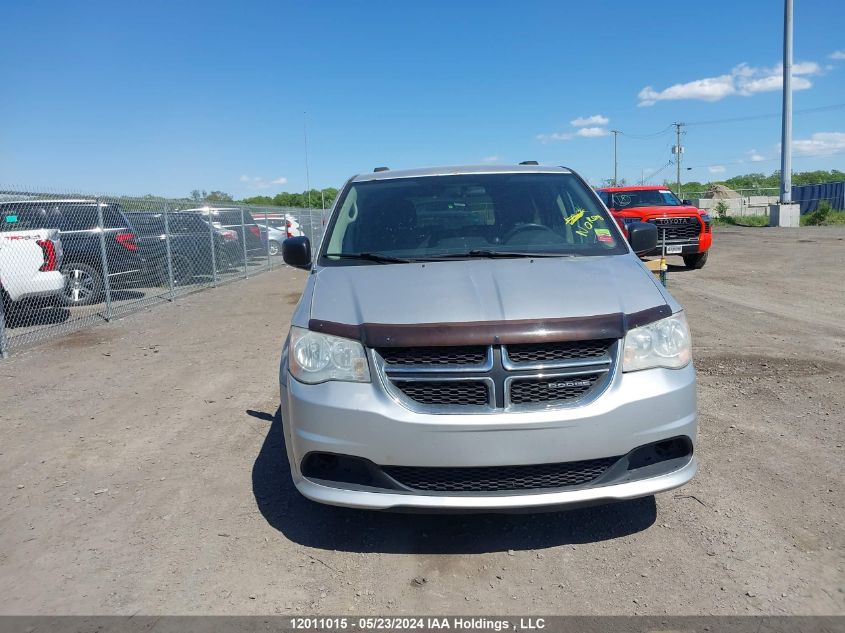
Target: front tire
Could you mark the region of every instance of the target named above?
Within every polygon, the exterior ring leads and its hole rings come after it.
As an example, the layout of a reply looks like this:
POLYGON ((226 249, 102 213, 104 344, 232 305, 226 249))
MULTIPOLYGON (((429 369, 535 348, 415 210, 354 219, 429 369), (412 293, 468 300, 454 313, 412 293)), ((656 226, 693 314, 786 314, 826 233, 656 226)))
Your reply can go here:
POLYGON ((268 251, 271 256, 277 256, 281 251, 281 245, 276 240, 271 240, 268 245, 268 251))
POLYGON ((687 255, 683 256, 684 263, 687 268, 695 270, 703 268, 707 260, 708 256, 708 252, 705 252, 692 255, 687 255))
POLYGON ((71 262, 63 265, 61 271, 65 279, 65 289, 59 296, 60 302, 67 307, 90 305, 99 301, 103 291, 103 279, 101 273, 87 264, 71 262))

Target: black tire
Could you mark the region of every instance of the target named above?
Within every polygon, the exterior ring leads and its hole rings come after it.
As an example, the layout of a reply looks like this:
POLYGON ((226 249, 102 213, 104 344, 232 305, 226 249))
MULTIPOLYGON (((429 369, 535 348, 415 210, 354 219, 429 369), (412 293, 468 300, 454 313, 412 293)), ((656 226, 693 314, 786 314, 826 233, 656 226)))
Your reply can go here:
POLYGON ((281 246, 278 241, 274 240, 270 240, 268 246, 268 251, 271 256, 278 256, 281 252, 281 246))
POLYGON ((685 265, 688 269, 695 269, 695 270, 703 268, 707 260, 708 256, 708 252, 691 255, 687 255, 683 256, 683 258, 685 265))
POLYGON ((172 263, 173 276, 174 286, 178 287, 188 285, 192 282, 195 274, 195 267, 193 262, 185 255, 174 255, 172 263))
POLYGON ((90 265, 76 262, 70 262, 62 265, 61 271, 65 279, 65 289, 58 297, 61 304, 70 307, 91 305, 100 301, 104 288, 102 274, 90 265))

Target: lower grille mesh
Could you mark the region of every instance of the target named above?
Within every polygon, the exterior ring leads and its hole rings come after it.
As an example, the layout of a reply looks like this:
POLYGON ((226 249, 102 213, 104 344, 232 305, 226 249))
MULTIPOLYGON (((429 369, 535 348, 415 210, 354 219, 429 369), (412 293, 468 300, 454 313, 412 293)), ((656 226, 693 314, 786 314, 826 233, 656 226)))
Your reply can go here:
POLYGON ((573 400, 589 392, 605 373, 596 373, 586 375, 551 378, 516 380, 512 382, 510 390, 510 403, 515 404, 525 404, 530 403, 573 400))
POLYGON ((620 457, 606 458, 573 462, 533 465, 484 467, 447 467, 443 468, 394 466, 382 466, 383 471, 404 486, 415 490, 435 492, 488 492, 563 488, 590 483, 606 472, 620 457))
POLYGON ((403 381, 395 380, 394 384, 410 399, 423 404, 442 405, 487 405, 489 400, 487 385, 484 381, 403 381))

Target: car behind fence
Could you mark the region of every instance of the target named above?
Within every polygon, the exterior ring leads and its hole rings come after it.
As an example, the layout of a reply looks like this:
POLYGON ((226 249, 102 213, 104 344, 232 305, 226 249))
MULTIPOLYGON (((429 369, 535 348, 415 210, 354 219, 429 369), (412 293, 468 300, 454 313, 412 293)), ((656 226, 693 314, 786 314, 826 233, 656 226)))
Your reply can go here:
POLYGON ((289 236, 307 235, 315 246, 320 242, 327 212, 319 209, 288 208, 178 199, 49 193, 0 189, 0 287, 3 293, 0 308, 0 353, 4 356, 27 345, 64 334, 193 292, 241 279, 285 265, 280 261, 281 242, 289 236))

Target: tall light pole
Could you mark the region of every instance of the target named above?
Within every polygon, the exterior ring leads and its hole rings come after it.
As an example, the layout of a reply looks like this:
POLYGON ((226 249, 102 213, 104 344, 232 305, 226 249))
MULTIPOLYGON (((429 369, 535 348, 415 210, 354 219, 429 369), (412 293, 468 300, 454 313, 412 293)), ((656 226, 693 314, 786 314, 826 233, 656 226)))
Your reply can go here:
POLYGON ((306 116, 307 116, 306 112, 303 112, 303 132, 304 144, 305 160, 306 182, 306 194, 308 207, 311 208, 310 189, 310 179, 308 155, 307 123, 306 116))
POLYGON ((783 101, 782 124, 781 161, 780 196, 780 202, 786 204, 791 203, 791 157, 792 119, 792 98, 791 81, 793 57, 793 0, 785 0, 784 13, 783 73, 783 101))
POLYGON ((680 142, 681 136, 681 127, 685 124, 682 122, 673 123, 676 129, 676 144, 673 148, 673 152, 676 156, 676 194, 678 198, 681 198, 681 162, 684 149, 680 142))
POLYGON ((614 168, 613 185, 617 186, 618 182, 617 178, 618 168, 617 139, 617 137, 620 132, 619 130, 611 130, 614 136, 614 168))

